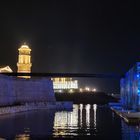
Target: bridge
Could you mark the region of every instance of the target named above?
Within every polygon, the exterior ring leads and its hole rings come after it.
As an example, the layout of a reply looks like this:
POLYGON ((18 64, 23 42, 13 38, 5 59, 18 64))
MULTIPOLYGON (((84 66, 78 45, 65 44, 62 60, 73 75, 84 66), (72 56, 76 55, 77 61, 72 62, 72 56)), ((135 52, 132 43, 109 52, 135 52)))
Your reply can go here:
POLYGON ((83 77, 88 78, 112 78, 119 79, 125 76, 118 74, 106 74, 100 73, 102 74, 87 73, 0 73, 2 74, 10 76, 26 76, 41 77, 75 77, 79 78, 77 77, 81 78, 79 77, 85 78, 83 77))

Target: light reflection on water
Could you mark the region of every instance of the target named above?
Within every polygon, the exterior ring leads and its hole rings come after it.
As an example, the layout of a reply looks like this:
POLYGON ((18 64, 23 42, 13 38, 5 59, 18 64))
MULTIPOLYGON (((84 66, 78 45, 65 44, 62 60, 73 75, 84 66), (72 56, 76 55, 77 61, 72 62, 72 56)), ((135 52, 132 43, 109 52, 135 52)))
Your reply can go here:
POLYGON ((92 105, 89 104, 85 105, 82 104, 78 105, 74 105, 73 107, 73 111, 71 112, 64 111, 60 112, 56 112, 55 115, 54 121, 54 125, 53 129, 54 129, 53 135, 56 136, 62 136, 67 135, 65 136, 72 135, 74 136, 82 134, 82 132, 82 131, 84 132, 83 134, 86 135, 91 135, 90 131, 89 130, 91 129, 90 126, 92 122, 89 120, 91 119, 95 120, 93 122, 94 129, 96 130, 96 114, 97 106, 96 104, 92 105), (79 131, 79 132, 77 131, 78 129, 79 131))
POLYGON ((97 124, 96 119, 96 115, 97 105, 95 104, 93 105, 94 113, 94 127, 96 131, 96 122, 97 124))
POLYGON ((29 140, 30 139, 30 135, 28 134, 20 134, 16 136, 15 139, 16 140, 29 140))
MULTIPOLYGON (((72 112, 63 111, 61 112, 57 112, 55 113, 54 124, 54 131, 53 135, 55 136, 60 135, 71 135, 72 131, 75 129, 77 129, 78 123, 78 106, 74 106, 74 108, 72 112)), ((77 134, 72 134, 75 135, 77 134)))
POLYGON ((82 127, 82 116, 83 104, 80 104, 80 127, 82 127))
POLYGON ((60 111, 56 112, 53 110, 43 110, 26 112, 9 115, 5 116, 7 115, 0 116, 0 138, 8 139, 23 140, 27 140, 35 138, 36 140, 39 137, 46 139, 49 137, 63 137, 84 136, 96 136, 94 137, 101 136, 104 140, 104 138, 120 140, 139 140, 140 138, 140 126, 130 126, 125 123, 108 108, 108 107, 96 105, 96 104, 91 105, 89 104, 85 105, 81 104, 77 105, 75 104, 72 111, 60 111))
POLYGON ((88 105, 90 104, 86 105, 85 109, 86 107, 86 124, 88 129, 90 126, 90 105, 88 105))

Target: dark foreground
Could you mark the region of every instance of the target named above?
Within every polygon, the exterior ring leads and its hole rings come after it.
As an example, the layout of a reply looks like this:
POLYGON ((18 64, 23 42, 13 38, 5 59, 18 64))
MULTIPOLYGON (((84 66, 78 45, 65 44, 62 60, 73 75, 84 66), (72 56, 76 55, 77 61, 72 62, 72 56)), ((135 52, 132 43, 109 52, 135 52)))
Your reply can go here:
POLYGON ((0 116, 0 138, 6 139, 8 140, 12 140, 17 139, 15 140, 23 139, 27 140, 29 139, 31 140, 48 139, 73 138, 87 139, 91 138, 92 139, 97 139, 104 140, 102 139, 113 140, 139 140, 140 136, 140 126, 129 126, 126 124, 117 116, 111 111, 107 105, 85 104, 87 105, 79 104, 75 104, 72 111, 60 111, 56 112, 53 110, 45 110, 25 112, 5 116, 0 116))
POLYGON ((106 104, 110 102, 116 102, 119 100, 102 92, 88 92, 86 93, 55 93, 56 100, 59 101, 73 101, 73 103, 78 104, 82 103, 83 104, 106 104))

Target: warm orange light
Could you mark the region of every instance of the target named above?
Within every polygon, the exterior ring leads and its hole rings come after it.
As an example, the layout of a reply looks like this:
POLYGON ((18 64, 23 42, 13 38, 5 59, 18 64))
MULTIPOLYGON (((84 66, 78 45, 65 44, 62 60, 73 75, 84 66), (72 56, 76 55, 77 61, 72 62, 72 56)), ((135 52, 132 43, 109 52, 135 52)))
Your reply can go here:
POLYGON ((90 88, 89 87, 85 87, 86 92, 87 91, 90 91, 90 88))
POLYGON ((95 87, 94 89, 91 90, 94 92, 96 92, 97 91, 95 87))
POLYGON ((81 93, 82 91, 83 93, 83 89, 82 88, 79 89, 81 93))
POLYGON ((66 77, 62 78, 61 77, 59 78, 52 78, 53 82, 53 86, 54 90, 56 90, 63 89, 61 90, 68 89, 78 89, 78 81, 76 80, 72 80, 72 78, 64 78, 66 77))
MULTIPOLYGON (((31 51, 32 50, 28 47, 30 46, 28 46, 24 44, 25 45, 23 45, 18 49, 19 53, 17 66, 18 68, 17 72, 20 73, 30 73, 31 71, 31 66, 32 66, 30 53, 31 51)), ((20 76, 18 77, 25 78, 30 78, 30 76, 20 76)))

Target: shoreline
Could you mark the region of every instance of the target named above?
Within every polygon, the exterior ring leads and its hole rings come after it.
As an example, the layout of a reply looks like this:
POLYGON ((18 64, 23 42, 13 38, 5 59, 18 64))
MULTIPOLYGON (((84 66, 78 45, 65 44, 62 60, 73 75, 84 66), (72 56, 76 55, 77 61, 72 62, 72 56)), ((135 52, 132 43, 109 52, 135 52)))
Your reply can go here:
POLYGON ((119 102, 119 99, 113 97, 101 92, 94 92, 96 93, 89 92, 85 93, 87 92, 82 93, 76 92, 78 93, 55 93, 56 102, 57 101, 71 101, 75 104, 107 104, 111 102, 119 102))

